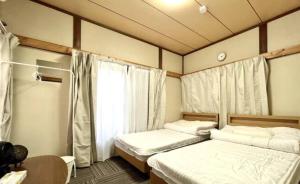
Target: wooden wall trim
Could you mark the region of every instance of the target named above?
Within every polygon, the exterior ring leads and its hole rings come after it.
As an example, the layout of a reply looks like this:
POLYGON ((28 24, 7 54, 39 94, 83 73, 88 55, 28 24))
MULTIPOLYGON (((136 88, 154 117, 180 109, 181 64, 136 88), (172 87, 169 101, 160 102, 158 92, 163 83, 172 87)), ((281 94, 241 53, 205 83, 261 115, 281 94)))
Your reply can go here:
POLYGON ((261 24, 259 27, 259 52, 260 54, 268 52, 268 43, 267 45, 268 39, 267 28, 267 24, 265 23, 266 24, 261 24))
POLYGON ((16 35, 19 39, 20 45, 23 46, 39 49, 52 52, 68 55, 71 55, 72 49, 72 48, 61 45, 56 44, 54 43, 43 41, 36 39, 23 36, 17 35, 16 35))
POLYGON ((300 44, 297 45, 285 48, 280 49, 273 51, 262 54, 265 58, 269 60, 281 57, 295 54, 300 53, 300 44))
POLYGON ((47 7, 58 11, 67 14, 71 16, 77 17, 81 18, 80 19, 85 21, 110 30, 126 36, 143 42, 159 48, 159 47, 163 48, 163 49, 178 55, 182 56, 184 55, 180 53, 169 49, 161 46, 159 46, 156 44, 146 40, 138 37, 134 35, 129 34, 120 30, 118 30, 114 28, 103 24, 92 20, 81 16, 60 8, 39 0, 29 0, 33 2, 47 7))
POLYGON ((185 54, 182 55, 185 56, 186 56, 192 53, 196 52, 205 48, 213 45, 228 39, 243 33, 255 28, 256 28, 263 24, 266 24, 273 21, 283 17, 285 16, 293 13, 300 10, 300 7, 296 7, 298 8, 293 9, 281 14, 266 21, 260 23, 256 25, 250 27, 238 32, 221 39, 204 46, 191 51, 185 54))
POLYGON ((75 16, 73 18, 73 48, 77 49, 81 49, 81 19, 79 17, 75 16))
MULTIPOLYGON (((259 55, 266 57, 267 61, 271 61, 271 59, 281 58, 279 57, 281 57, 295 54, 300 53, 300 44, 294 46, 281 49, 275 50, 276 51, 267 52, 259 55)), ((188 73, 182 75, 187 75, 199 72, 205 70, 209 69, 226 65, 230 64, 244 60, 255 57, 256 56, 252 56, 252 57, 245 58, 237 60, 230 62, 215 66, 209 67, 203 69, 188 73)))
POLYGON ((162 48, 159 47, 158 52, 159 50, 158 54, 159 52, 159 59, 158 57, 159 61, 159 69, 162 69, 163 67, 163 59, 162 52, 162 48))
MULTIPOLYGON (((71 55, 72 51, 73 48, 61 45, 36 39, 18 35, 16 35, 19 39, 20 45, 23 46, 39 49, 52 52, 68 55, 71 55)), ((109 56, 106 57, 117 59, 115 60, 120 60, 130 64, 136 65, 149 68, 155 68, 150 66, 141 64, 127 60, 122 59, 109 56)), ((178 73, 174 72, 167 71, 167 76, 176 78, 180 78, 182 75, 178 73)), ((101 55, 103 54, 94 53, 94 54, 101 55)), ((88 52, 90 51, 86 51, 84 52, 88 52)), ((76 49, 79 50, 81 49, 76 49)))
POLYGON ((182 75, 182 74, 177 73, 175 72, 167 71, 167 75, 168 77, 179 78, 180 79, 182 75))

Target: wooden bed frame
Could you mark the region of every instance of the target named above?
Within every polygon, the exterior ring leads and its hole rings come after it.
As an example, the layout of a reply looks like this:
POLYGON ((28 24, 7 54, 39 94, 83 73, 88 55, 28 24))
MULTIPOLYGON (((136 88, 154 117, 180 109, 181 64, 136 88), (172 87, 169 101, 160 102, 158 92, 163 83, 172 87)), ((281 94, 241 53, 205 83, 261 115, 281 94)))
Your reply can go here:
MULTIPOLYGON (((237 126, 247 126, 268 127, 287 127, 296 128, 300 129, 300 117, 292 116, 268 116, 248 115, 228 115, 228 125, 237 126)), ((163 179, 151 171, 150 172, 150 184, 168 184, 163 179)))
MULTIPOLYGON (((142 172, 146 174, 149 173, 150 169, 147 163, 147 161, 142 161, 124 151, 120 148, 117 146, 115 146, 115 152, 116 154, 124 159, 134 166, 142 172)), ((206 121, 214 121, 218 123, 219 117, 219 115, 214 113, 191 113, 183 112, 182 115, 183 119, 186 120, 191 121, 195 120, 206 121)))
POLYGON ((249 126, 268 127, 283 127, 300 128, 300 117, 292 116, 265 116, 247 115, 228 115, 228 125, 237 126, 249 126))

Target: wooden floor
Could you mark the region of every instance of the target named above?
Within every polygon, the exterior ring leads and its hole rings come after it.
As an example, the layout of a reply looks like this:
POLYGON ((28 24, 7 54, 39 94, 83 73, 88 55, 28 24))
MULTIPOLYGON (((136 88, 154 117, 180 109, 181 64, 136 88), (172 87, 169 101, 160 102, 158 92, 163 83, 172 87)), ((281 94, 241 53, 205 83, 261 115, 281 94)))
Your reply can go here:
POLYGON ((99 162, 92 165, 91 167, 82 169, 77 169, 77 177, 71 179, 70 184, 148 184, 148 176, 147 176, 143 174, 120 157, 115 157, 113 158, 108 160, 104 162, 99 162))

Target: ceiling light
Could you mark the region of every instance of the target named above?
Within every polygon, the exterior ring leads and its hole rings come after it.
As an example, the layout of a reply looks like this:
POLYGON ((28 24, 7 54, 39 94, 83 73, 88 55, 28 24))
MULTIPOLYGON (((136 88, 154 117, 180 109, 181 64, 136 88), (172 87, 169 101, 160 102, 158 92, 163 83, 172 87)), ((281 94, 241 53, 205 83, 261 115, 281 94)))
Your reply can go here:
POLYGON ((201 14, 205 14, 207 11, 207 7, 204 5, 200 5, 199 9, 200 13, 201 14))
POLYGON ((166 4, 175 5, 176 5, 180 4, 184 1, 186 0, 163 0, 166 4))

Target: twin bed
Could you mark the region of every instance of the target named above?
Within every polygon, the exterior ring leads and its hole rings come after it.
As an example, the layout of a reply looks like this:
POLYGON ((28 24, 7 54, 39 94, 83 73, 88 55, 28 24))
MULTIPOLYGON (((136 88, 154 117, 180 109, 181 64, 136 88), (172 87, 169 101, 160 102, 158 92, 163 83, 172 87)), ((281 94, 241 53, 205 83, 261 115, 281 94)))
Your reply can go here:
MULTIPOLYGON (((228 117, 228 126, 220 130, 210 128, 211 140, 203 141, 209 138, 206 136, 193 135, 184 130, 179 130, 166 127, 165 129, 124 135, 116 140, 115 146, 117 154, 145 173, 150 173, 150 184, 186 184, 209 183, 227 183, 234 184, 247 183, 251 184, 255 183, 274 184, 272 183, 289 184, 298 184, 300 180, 300 117, 257 116, 249 115, 232 115, 228 117)), ((210 114, 183 113, 183 119, 191 121, 194 120, 200 120, 200 122, 211 121, 218 122, 218 114, 210 114)))
POLYGON ((300 157, 299 153, 300 131, 298 130, 300 126, 300 117, 294 117, 255 116, 239 116, 234 115, 229 117, 229 125, 240 125, 245 127, 228 126, 221 130, 213 130, 211 133, 211 140, 181 148, 168 152, 161 153, 153 156, 148 159, 148 164, 152 169, 150 175, 150 184, 180 183, 184 184, 195 183, 228 183, 232 184, 249 183, 249 184, 258 183, 270 184, 277 183, 285 183, 298 184, 300 180, 300 157), (256 127, 282 127, 280 128, 258 128, 256 127), (290 128, 281 128, 283 127, 292 127, 290 128))
POLYGON ((164 129, 155 130, 151 131, 135 133, 124 135, 116 138, 115 143, 115 150, 116 154, 120 156, 127 161, 144 173, 149 173, 150 169, 147 163, 147 159, 151 156, 155 154, 164 152, 182 147, 193 144, 209 139, 209 135, 207 134, 200 135, 195 132, 195 126, 206 125, 201 128, 213 128, 218 126, 218 114, 208 113, 183 113, 183 121, 177 123, 172 123, 166 124, 164 129))

